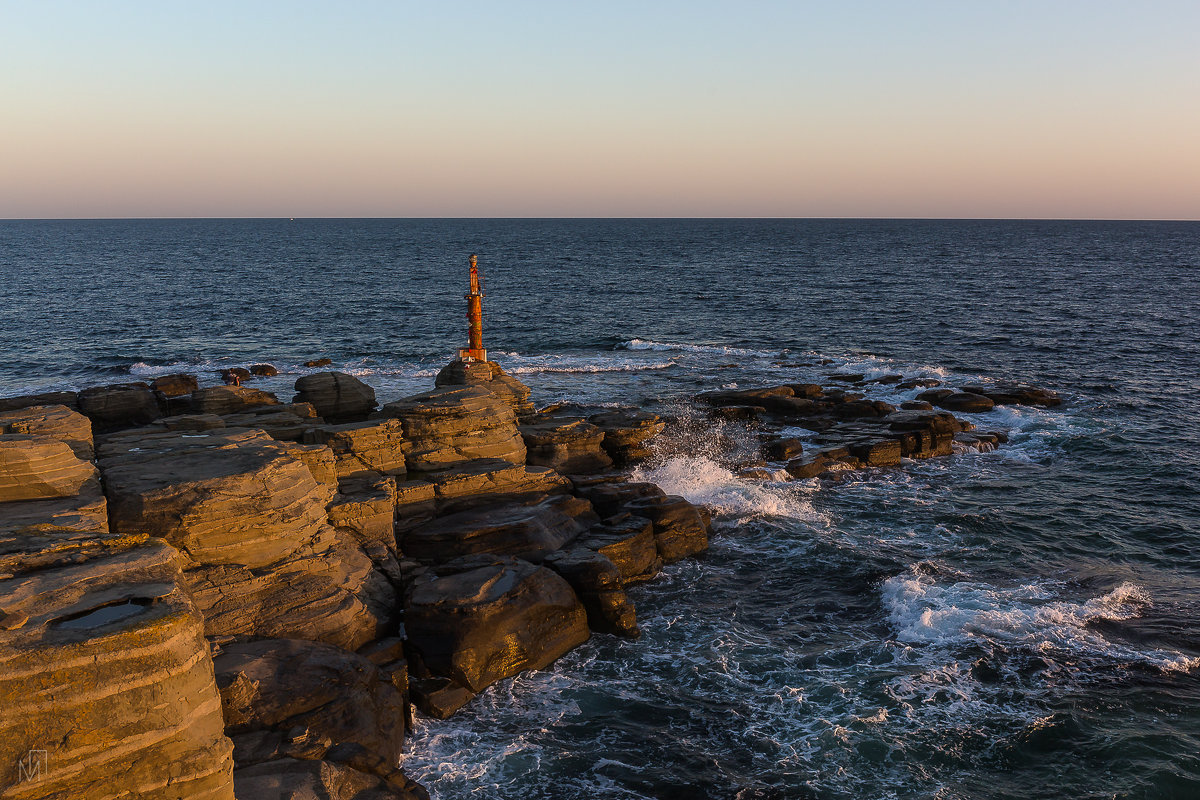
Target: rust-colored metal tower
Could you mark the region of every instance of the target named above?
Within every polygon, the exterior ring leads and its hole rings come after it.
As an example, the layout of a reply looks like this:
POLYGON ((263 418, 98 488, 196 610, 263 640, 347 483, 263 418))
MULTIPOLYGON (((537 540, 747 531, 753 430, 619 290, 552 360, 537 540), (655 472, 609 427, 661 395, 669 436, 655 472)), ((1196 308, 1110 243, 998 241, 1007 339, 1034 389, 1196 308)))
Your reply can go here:
POLYGON ((458 359, 464 361, 487 361, 487 354, 482 342, 482 299, 484 295, 481 289, 481 279, 478 267, 476 254, 472 254, 469 258, 469 293, 465 296, 468 302, 467 320, 469 324, 469 348, 458 350, 458 359))

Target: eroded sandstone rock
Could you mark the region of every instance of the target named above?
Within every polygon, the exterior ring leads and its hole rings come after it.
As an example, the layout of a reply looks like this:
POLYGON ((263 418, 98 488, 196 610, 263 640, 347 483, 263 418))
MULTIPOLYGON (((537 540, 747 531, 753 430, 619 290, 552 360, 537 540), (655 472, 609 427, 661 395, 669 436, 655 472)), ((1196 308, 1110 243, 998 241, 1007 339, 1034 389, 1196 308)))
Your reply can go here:
POLYGON ((696 507, 681 496, 668 495, 660 497, 646 497, 629 502, 625 507, 632 514, 649 519, 653 524, 653 532, 658 552, 664 563, 672 563, 702 552, 708 548, 707 528, 696 507))
POLYGON ((639 463, 651 457, 650 441, 665 429, 665 423, 658 415, 634 409, 621 409, 594 414, 588 417, 588 422, 600 428, 604 435, 602 446, 617 465, 626 466, 639 463))
POLYGON ((512 408, 518 416, 532 414, 534 408, 529 399, 531 391, 525 384, 508 374, 495 362, 470 362, 455 360, 442 369, 435 379, 435 387, 472 385, 483 386, 512 408))
POLYGON ((335 425, 309 426, 304 435, 304 442, 323 444, 329 447, 335 455, 337 463, 337 474, 339 478, 377 476, 392 476, 402 481, 407 473, 405 454, 409 446, 404 437, 401 421, 394 419, 384 419, 335 425))
POLYGON ((44 406, 33 406, 0 413, 0 434, 26 434, 50 437, 64 442, 69 445, 78 458, 88 462, 94 457, 91 421, 85 416, 62 405, 44 406))
POLYGON ((519 428, 526 447, 527 454, 526 459, 529 464, 548 467, 562 473, 593 473, 611 467, 613 462, 601 445, 606 435, 600 428, 582 420, 538 415, 519 428))
POLYGON ((161 412, 154 391, 144 381, 84 389, 78 396, 79 411, 91 419, 95 432, 103 432, 147 424, 160 416, 161 412))
POLYGON ((229 385, 208 387, 194 391, 191 395, 192 410, 198 414, 228 415, 243 412, 259 406, 275 406, 280 404, 275 394, 250 387, 229 385))
POLYGON ((586 612, 568 583, 553 571, 515 558, 490 558, 468 557, 448 563, 413 586, 406 599, 406 629, 410 645, 434 674, 445 675, 476 694, 494 682, 528 669, 542 669, 589 637, 586 612))
POLYGON ((498 458, 517 464, 525 464, 526 448, 517 427, 516 415, 508 404, 482 386, 440 388, 387 404, 380 413, 381 417, 401 419, 406 437, 413 447, 406 455, 406 463, 410 472, 432 472, 446 469, 473 459, 498 458))
POLYGON ((95 467, 91 463, 80 460, 70 446, 61 440, 47 436, 22 434, 0 434, 0 503, 19 501, 69 497, 78 494, 86 483, 96 477, 95 467))
POLYGON ((599 520, 588 501, 566 495, 543 497, 529 504, 515 503, 471 509, 442 516, 400 534, 400 548, 406 555, 427 563, 445 562, 462 555, 481 554, 517 556, 528 561, 539 562, 550 553, 572 542, 599 520))
POLYGON ((563 577, 573 588, 586 610, 589 627, 594 631, 622 636, 628 638, 636 638, 641 634, 637 624, 635 608, 626 595, 620 571, 604 554, 581 546, 553 553, 546 557, 544 565, 563 577))
POLYGON ((295 382, 296 395, 293 402, 306 402, 312 404, 317 414, 329 422, 335 424, 365 420, 376 407, 376 396, 373 388, 351 375, 336 370, 303 376, 295 382))
POLYGON ((405 730, 404 698, 386 675, 366 657, 323 643, 292 639, 268 639, 224 645, 213 659, 227 733, 232 738, 238 769, 292 752, 297 729, 303 731, 304 758, 323 758, 331 748, 341 744, 357 744, 389 765, 399 763, 405 730))
POLYGON ((24 619, 20 625, 0 633, 0 763, 15 767, 32 750, 44 750, 47 768, 38 781, 11 786, 5 797, 139 798, 175 800, 179 797, 233 800, 231 744, 224 735, 219 699, 201 617, 181 585, 176 551, 160 540, 139 536, 71 532, 61 529, 40 534, 0 535, 0 599, 5 614, 24 619))

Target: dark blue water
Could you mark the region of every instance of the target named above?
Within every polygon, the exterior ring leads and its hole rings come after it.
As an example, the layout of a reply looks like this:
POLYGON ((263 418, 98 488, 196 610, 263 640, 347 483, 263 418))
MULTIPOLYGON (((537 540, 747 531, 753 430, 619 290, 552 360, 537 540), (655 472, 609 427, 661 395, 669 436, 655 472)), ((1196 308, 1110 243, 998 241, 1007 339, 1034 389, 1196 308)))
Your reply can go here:
MULTIPOLYGON (((1010 431, 1010 446, 887 470, 850 473, 839 483, 739 480, 729 469, 729 442, 749 434, 732 427, 690 443, 690 456, 663 458, 643 471, 669 489, 718 508, 719 533, 706 560, 678 565, 634 592, 644 633, 637 643, 597 637, 550 669, 496 685, 451 721, 419 723, 405 767, 441 798, 1085 798, 1200 797, 1200 432, 1200 223, 772 221, 281 221, 0 222, 0 393, 114 382, 187 368, 216 383, 219 367, 268 360, 286 372, 265 385, 285 396, 307 359, 324 356, 376 386, 383 400, 421 389, 462 340, 465 255, 478 252, 487 284, 485 339, 495 357, 533 386, 539 403, 566 398, 642 404, 687 413, 679 398, 712 387, 816 379, 834 370, 938 377, 951 383, 1014 377, 1057 389, 1068 399, 1060 410, 1000 409, 975 420, 981 428, 1010 431)), ((894 402, 916 394, 879 387, 873 395, 894 402)))

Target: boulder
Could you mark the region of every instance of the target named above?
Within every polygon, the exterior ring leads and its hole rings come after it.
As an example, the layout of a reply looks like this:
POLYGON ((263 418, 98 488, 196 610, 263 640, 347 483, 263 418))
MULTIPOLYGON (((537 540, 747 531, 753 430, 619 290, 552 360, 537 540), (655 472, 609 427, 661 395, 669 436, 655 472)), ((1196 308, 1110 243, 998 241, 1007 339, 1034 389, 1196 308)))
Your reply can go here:
POLYGON ((78 494, 86 483, 96 477, 95 467, 90 463, 79 459, 67 443, 48 436, 17 434, 0 434, 0 503, 29 500, 68 497, 78 494))
POLYGON ((900 404, 900 408, 903 410, 933 410, 933 405, 926 401, 912 400, 914 401, 905 401, 900 404))
POLYGON ((658 574, 662 566, 654 535, 653 523, 644 517, 623 513, 607 519, 603 524, 592 528, 586 535, 579 540, 580 545, 604 555, 617 568, 623 584, 627 585, 651 579, 658 574))
POLYGON ((227 734, 234 742, 234 758, 239 768, 287 754, 297 729, 304 731, 304 745, 320 742, 315 750, 305 747, 305 758, 323 758, 330 748, 343 744, 355 744, 392 766, 400 761, 405 728, 404 698, 383 671, 365 657, 327 644, 295 639, 265 639, 224 644, 213 660, 227 734))
POLYGON ((318 415, 333 424, 362 421, 376 408, 376 396, 373 388, 353 376, 343 372, 333 371, 303 376, 295 382, 296 395, 293 402, 310 402, 318 415))
POLYGON ((471 509, 442 516, 400 534, 400 547, 405 555, 426 563, 444 562, 463 555, 476 554, 509 555, 539 563, 550 553, 572 542, 599 520, 589 502, 566 494, 542 498, 530 504, 515 503, 471 509))
POLYGON ((866 440, 854 441, 847 444, 850 455, 857 459, 865 466, 874 467, 896 466, 900 464, 903 452, 901 442, 890 438, 879 438, 866 440))
POLYGON ((843 419, 883 417, 896 411, 895 407, 883 402, 861 399, 848 401, 835 406, 833 410, 834 416, 843 419))
POLYGON ((192 374, 177 373, 157 377, 151 383, 151 388, 166 398, 174 398, 188 396, 199 388, 198 377, 192 374))
POLYGON ((651 440, 662 432, 666 424, 658 415, 634 409, 622 409, 594 414, 587 418, 588 422, 600 429, 604 435, 602 446, 616 465, 626 466, 642 462, 652 456, 650 445, 651 440))
POLYGON ((955 389, 943 388, 929 389, 918 394, 915 399, 919 401, 923 401, 931 403, 935 405, 943 398, 956 393, 955 389))
POLYGON ((78 396, 78 409, 90 419, 96 432, 103 432, 144 425, 158 418, 161 414, 155 393, 147 383, 135 382, 84 389, 78 396))
POLYGON ((393 476, 402 481, 406 474, 405 454, 409 443, 404 439, 402 424, 397 419, 383 419, 337 425, 309 426, 304 434, 303 442, 327 445, 334 452, 338 478, 377 476, 393 476))
POLYGON ((57 530, 39 534, 0 535, 0 615, 11 621, 0 628, 0 758, 15 780, 18 760, 42 750, 45 768, 36 782, 11 786, 4 796, 168 800, 182 797, 233 800, 231 742, 224 736, 219 697, 201 617, 181 584, 177 552, 159 539, 57 530))
POLYGON ((437 575, 428 575, 414 584, 406 598, 405 624, 410 646, 432 673, 445 675, 476 694, 495 682, 528 669, 541 669, 588 639, 587 614, 569 584, 552 570, 513 558, 482 559, 469 557, 445 565, 437 575))
POLYGON ((787 461, 795 458, 803 452, 803 441, 793 437, 778 437, 768 440, 763 447, 763 453, 770 461, 787 461))
POLYGON ((304 366, 311 368, 327 366, 332 365, 332 360, 329 358, 317 358, 319 359, 314 359, 304 362, 304 366))
POLYGON ((194 391, 191 396, 191 404, 193 412, 200 414, 226 415, 243 412, 259 406, 276 406, 280 403, 274 394, 258 389, 241 386, 213 386, 194 391))
POLYGON ((653 524, 653 531, 658 552, 664 563, 672 563, 702 552, 708 548, 707 528, 696 507, 681 496, 668 495, 660 497, 645 497, 626 504, 626 509, 632 514, 649 519, 653 524))
POLYGON ((980 413, 989 411, 994 408, 994 402, 986 396, 965 392, 955 392, 933 401, 935 405, 950 411, 965 413, 980 413))
POLYGON ((534 413, 534 406, 529 400, 531 392, 530 388, 517 379, 508 374, 495 362, 470 362, 454 360, 441 370, 435 379, 435 387, 472 385, 483 386, 512 408, 515 413, 520 416, 534 413))
POLYGON ((603 554, 592 549, 577 547, 550 554, 543 563, 562 577, 569 583, 584 606, 589 626, 594 631, 635 639, 640 635, 634 606, 627 597, 619 569, 603 554))
POLYGON ((25 434, 47 436, 68 444, 79 459, 89 461, 94 457, 91 420, 61 404, 45 406, 32 406, 0 413, 0 434, 25 434))
POLYGON ((249 371, 252 375, 260 377, 271 377, 279 374, 277 368, 270 364, 254 364, 249 367, 249 371))
POLYGON ((242 381, 249 380, 252 376, 250 371, 241 367, 224 368, 220 372, 221 377, 226 384, 237 384, 242 381))
POLYGON ((612 467, 613 461, 601 446, 606 434, 596 426, 578 419, 550 417, 539 415, 519 428, 527 450, 526 463, 551 468, 561 473, 592 473, 612 467))
POLYGON ((340 762, 289 758, 283 758, 237 769, 232 776, 238 797, 249 800, 429 800, 429 795, 422 786, 406 778, 397 768, 385 779, 340 762))
POLYGON ((480 386, 440 388, 387 404, 380 413, 380 417, 400 419, 406 436, 413 448, 406 454, 406 463, 410 472, 433 472, 443 470, 473 459, 498 458, 517 464, 525 464, 526 449, 517 425, 516 415, 510 406, 487 389, 480 386))
POLYGON ((715 406, 762 406, 764 399, 774 397, 795 397, 795 390, 790 386, 777 386, 740 390, 716 390, 704 392, 696 396, 697 400, 715 406))

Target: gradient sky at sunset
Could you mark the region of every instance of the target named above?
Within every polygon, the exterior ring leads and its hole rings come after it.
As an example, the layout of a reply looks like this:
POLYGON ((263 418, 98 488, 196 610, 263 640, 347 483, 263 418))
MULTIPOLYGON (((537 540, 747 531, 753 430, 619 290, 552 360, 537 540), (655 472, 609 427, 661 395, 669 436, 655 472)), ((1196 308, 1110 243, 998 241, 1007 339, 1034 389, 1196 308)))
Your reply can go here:
POLYGON ((911 2, 371 2, 0 2, 0 217, 349 216, 660 216, 1200 218, 1200 3, 1163 1, 911 2))

